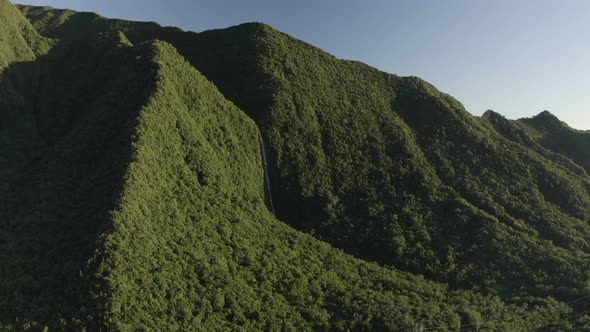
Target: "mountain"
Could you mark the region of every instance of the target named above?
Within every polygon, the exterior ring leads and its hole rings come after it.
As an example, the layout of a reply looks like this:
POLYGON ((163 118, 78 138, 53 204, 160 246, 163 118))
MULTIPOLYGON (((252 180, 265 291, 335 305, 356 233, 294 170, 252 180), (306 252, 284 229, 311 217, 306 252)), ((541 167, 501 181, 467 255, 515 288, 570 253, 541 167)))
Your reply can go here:
POLYGON ((425 328, 457 330, 475 326, 494 330, 587 329, 590 282, 590 179, 584 165, 585 134, 548 119, 510 121, 491 111, 480 118, 469 115, 459 102, 418 78, 393 76, 357 62, 344 61, 258 22, 198 33, 146 23, 107 19, 94 14, 19 5, 22 15, 7 1, 0 0, 0 6, 10 19, 0 20, 0 31, 10 31, 16 38, 1 47, 6 64, 0 78, 0 111, 7 124, 0 127, 2 166, 0 170, 0 327, 8 329, 52 329, 303 330, 418 330, 425 328), (264 141, 276 217, 269 211, 259 134, 264 141), (566 143, 575 138, 575 149, 566 143))
POLYGON ((538 143, 555 152, 564 155, 583 167, 588 172, 590 172, 590 132, 575 130, 559 120, 552 114, 547 111, 545 111, 532 118, 528 119, 520 119, 519 122, 524 124, 529 133, 538 143))
POLYGON ((0 28, 0 61, 0 69, 5 67, 9 64, 13 62, 32 60, 38 55, 47 50, 49 46, 47 39, 40 36, 27 19, 11 4, 3 1, 0 5, 0 17, 4 23, 0 28))

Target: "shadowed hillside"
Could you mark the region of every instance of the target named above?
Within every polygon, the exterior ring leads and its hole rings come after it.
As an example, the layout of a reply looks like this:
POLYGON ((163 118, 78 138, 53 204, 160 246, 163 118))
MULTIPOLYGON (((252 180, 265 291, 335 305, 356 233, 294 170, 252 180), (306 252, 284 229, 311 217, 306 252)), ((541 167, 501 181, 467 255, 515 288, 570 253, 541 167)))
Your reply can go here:
POLYGON ((0 131, 3 142, 1 153, 4 159, 1 175, 0 244, 1 258, 0 280, 0 323, 10 322, 16 318, 26 322, 40 320, 54 326, 62 318, 66 320, 75 317, 83 320, 97 310, 90 294, 93 267, 87 263, 97 249, 98 237, 105 229, 109 213, 115 206, 131 152, 131 139, 137 113, 153 86, 153 65, 136 62, 137 51, 129 46, 118 45, 114 39, 93 39, 76 46, 57 46, 47 54, 40 56, 33 62, 21 62, 10 64, 3 72, 0 85, 0 92, 3 96, 0 108, 6 124, 0 131))

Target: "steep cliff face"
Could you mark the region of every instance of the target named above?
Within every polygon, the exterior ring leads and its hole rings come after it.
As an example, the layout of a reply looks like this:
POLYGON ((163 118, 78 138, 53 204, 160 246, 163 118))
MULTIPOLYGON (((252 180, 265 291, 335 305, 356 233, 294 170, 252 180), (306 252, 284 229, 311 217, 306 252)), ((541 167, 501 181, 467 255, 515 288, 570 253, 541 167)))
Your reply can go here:
POLYGON ((361 63, 341 60, 263 24, 250 23, 226 29, 194 33, 147 23, 107 19, 94 14, 40 7, 19 6, 32 25, 6 1, 0 2, 11 15, 0 27, 19 36, 6 45, 5 68, 0 77, 0 112, 7 123, 0 128, 0 245, 0 327, 105 328, 116 330, 142 329, 353 330, 409 330, 436 326, 458 331, 461 325, 482 324, 493 329, 518 330, 572 324, 582 327, 590 276, 590 183, 580 150, 549 144, 548 133, 571 131, 557 120, 547 127, 534 120, 510 121, 491 111, 480 118, 468 114, 460 103, 419 78, 389 75, 361 63), (265 142, 269 181, 266 182, 258 134, 265 142), (270 183, 277 218, 270 212, 264 182, 270 183))

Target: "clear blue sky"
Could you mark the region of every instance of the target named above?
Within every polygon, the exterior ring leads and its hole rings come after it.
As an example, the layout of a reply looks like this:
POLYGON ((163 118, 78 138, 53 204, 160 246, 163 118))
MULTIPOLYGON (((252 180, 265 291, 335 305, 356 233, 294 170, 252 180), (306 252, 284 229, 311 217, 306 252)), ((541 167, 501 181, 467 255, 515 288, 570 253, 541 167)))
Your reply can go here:
POLYGON ((245 22, 260 21, 321 48, 337 57, 361 61, 385 71, 401 75, 412 75, 421 77, 460 100, 469 112, 478 115, 490 108, 510 118, 528 117, 547 109, 575 128, 590 129, 590 0, 491 0, 487 1, 459 0, 296 0, 165 0, 19 0, 30 4, 97 12, 108 17, 158 22, 163 25, 177 26, 186 30, 199 31, 230 26, 245 22))

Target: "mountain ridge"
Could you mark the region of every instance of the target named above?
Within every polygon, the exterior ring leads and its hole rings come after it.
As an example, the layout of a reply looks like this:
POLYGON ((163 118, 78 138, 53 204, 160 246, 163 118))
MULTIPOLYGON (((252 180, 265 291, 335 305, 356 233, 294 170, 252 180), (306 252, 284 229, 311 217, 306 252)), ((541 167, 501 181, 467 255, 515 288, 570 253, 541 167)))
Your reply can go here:
MULTIPOLYGON (((164 327, 214 329, 254 329, 417 330, 421 327, 443 326, 454 331, 467 324, 484 324, 498 330, 582 325, 584 306, 567 304, 588 294, 588 218, 590 181, 579 163, 544 145, 527 125, 489 113, 480 118, 469 115, 460 103, 419 78, 393 76, 357 62, 341 60, 263 24, 245 24, 227 29, 193 33, 155 25, 104 19, 92 14, 55 10, 20 6, 42 35, 61 38, 53 50, 78 66, 78 71, 94 73, 87 84, 104 86, 104 80, 122 77, 106 59, 101 73, 83 65, 104 52, 92 46, 97 37, 126 55, 127 66, 155 66, 141 72, 151 96, 140 103, 122 88, 118 99, 138 103, 127 110, 139 117, 120 137, 129 150, 112 154, 123 158, 120 171, 106 182, 122 189, 96 221, 99 240, 87 271, 91 292, 80 288, 70 291, 90 302, 78 313, 74 304, 64 324, 42 302, 57 294, 50 293, 29 310, 23 304, 0 318, 0 326, 12 323, 15 316, 37 310, 29 320, 50 326, 101 326, 116 330, 164 327), (269 174, 277 205, 277 220, 270 215, 264 199, 264 179, 257 126, 268 144, 269 174), (149 49, 151 56, 137 51, 149 49)), ((73 98, 62 98, 45 83, 40 83, 46 114, 66 114, 64 122, 44 119, 62 131, 42 130, 48 138, 67 141, 78 122, 93 123, 80 112, 88 101, 84 86, 47 60, 47 77, 61 77, 73 98), (70 103, 71 114, 55 111, 70 103)), ((97 107, 95 114, 107 121, 92 130, 107 138, 108 118, 124 108, 114 103, 111 111, 97 107)), ((34 182, 24 189, 15 188, 24 197, 37 190, 40 196, 55 195, 51 185, 43 187, 34 182)), ((10 301, 25 304, 31 295, 24 291, 31 281, 22 280, 10 301)), ((56 198, 37 214, 42 217, 67 210, 56 198)), ((9 216, 13 223, 34 223, 23 213, 9 216)), ((33 203, 16 199, 11 204, 24 211, 33 203)), ((79 264, 72 260, 63 274, 73 275, 79 264)), ((77 200, 92 205, 93 198, 82 195, 77 200)), ((5 225, 1 230, 7 239, 13 230, 5 225)), ((129 75, 121 85, 138 83, 129 75)), ((88 151, 88 165, 97 156, 88 151)), ((0 110, 7 113, 12 104, 8 103, 0 110)), ((15 303, 4 301, 0 306, 7 308, 15 303)), ((43 265, 47 255, 34 262, 43 265)), ((47 173, 61 168, 59 163, 47 173)))

